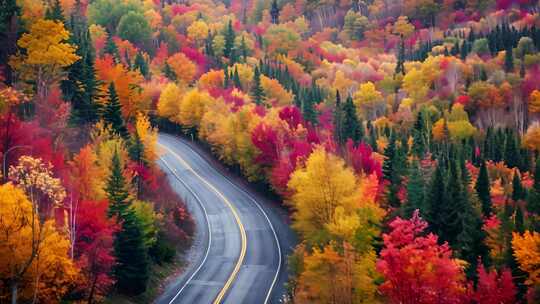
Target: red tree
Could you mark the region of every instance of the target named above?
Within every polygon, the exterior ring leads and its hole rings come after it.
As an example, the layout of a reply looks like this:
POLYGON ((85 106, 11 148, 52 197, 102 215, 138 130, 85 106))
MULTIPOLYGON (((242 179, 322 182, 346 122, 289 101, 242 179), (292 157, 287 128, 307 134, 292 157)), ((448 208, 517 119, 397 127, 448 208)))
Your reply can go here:
POLYGON ((468 299, 464 272, 458 261, 451 258, 452 252, 447 244, 439 245, 437 236, 431 233, 424 236, 424 231, 427 227, 427 223, 421 219, 416 211, 410 220, 405 220, 398 217, 390 223, 391 232, 383 235, 384 247, 380 254, 380 258, 377 264, 377 268, 384 277, 384 283, 379 287, 381 292, 388 297, 390 303, 413 304, 429 304, 433 303, 448 304, 466 303, 468 299))
POLYGON ((110 275, 115 262, 113 254, 113 234, 117 228, 113 219, 109 219, 107 216, 108 201, 95 202, 91 201, 84 201, 79 204, 79 208, 77 216, 78 224, 76 225, 77 235, 75 242, 74 255, 81 270, 85 278, 82 282, 80 288, 90 303, 94 299, 106 294, 110 288, 114 284, 114 280, 110 275))
POLYGON ((480 304, 508 304, 515 303, 516 288, 513 282, 510 270, 505 268, 499 273, 495 270, 487 272, 482 263, 479 263, 478 270, 478 282, 476 290, 474 294, 474 300, 480 304))

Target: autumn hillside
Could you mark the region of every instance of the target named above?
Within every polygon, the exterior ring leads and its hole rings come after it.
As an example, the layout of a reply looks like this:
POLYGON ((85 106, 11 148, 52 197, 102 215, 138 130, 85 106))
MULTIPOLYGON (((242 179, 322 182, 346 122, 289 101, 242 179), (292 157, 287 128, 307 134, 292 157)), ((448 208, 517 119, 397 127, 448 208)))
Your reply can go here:
POLYGON ((162 265, 178 266, 181 251, 189 246, 195 224, 158 166, 157 129, 187 136, 207 148, 226 166, 280 198, 300 241, 286 263, 289 274, 284 303, 477 303, 481 304, 540 303, 540 6, 532 0, 343 0, 339 1, 283 0, 47 0, 0 0, 0 152, 4 162, 0 192, 0 302, 44 303, 109 301, 118 297, 148 303, 156 294, 156 270, 162 265))

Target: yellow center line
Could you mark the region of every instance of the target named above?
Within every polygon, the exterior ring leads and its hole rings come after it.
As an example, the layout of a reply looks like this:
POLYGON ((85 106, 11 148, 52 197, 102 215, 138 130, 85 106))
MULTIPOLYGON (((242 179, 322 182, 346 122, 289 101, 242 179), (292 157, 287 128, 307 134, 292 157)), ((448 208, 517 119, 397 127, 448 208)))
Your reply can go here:
POLYGON ((243 262, 246 253, 247 245, 247 239, 245 230, 240 218, 236 209, 228 199, 208 181, 202 177, 180 156, 169 148, 161 144, 158 144, 169 152, 182 163, 184 167, 185 167, 201 180, 204 183, 221 198, 231 211, 236 221, 240 231, 241 235, 241 250, 240 255, 236 264, 232 272, 221 290, 215 299, 213 303, 218 304, 222 301, 225 295, 238 273, 243 262))

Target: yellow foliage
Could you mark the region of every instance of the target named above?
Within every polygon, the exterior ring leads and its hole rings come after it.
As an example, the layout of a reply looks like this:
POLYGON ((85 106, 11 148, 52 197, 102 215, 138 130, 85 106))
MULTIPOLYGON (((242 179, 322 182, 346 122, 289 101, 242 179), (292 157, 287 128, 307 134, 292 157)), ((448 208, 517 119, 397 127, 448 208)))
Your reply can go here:
POLYGON ((384 113, 385 106, 383 97, 381 93, 377 90, 372 82, 367 82, 361 84, 358 91, 354 94, 354 102, 358 109, 358 113, 365 118, 371 119, 375 119, 379 115, 384 113))
POLYGON ((336 156, 327 152, 322 148, 317 148, 309 157, 306 162, 305 168, 300 168, 292 173, 288 186, 292 194, 289 204, 294 208, 294 212, 293 216, 295 220, 293 227, 299 231, 306 239, 312 239, 318 235, 324 229, 326 224, 330 223, 334 218, 334 214, 338 206, 344 209, 340 211, 341 217, 350 216, 354 211, 360 200, 360 193, 357 179, 352 170, 346 168, 343 160, 336 156))
POLYGON ((198 20, 194 22, 187 28, 188 37, 194 41, 198 41, 198 42, 202 41, 207 38, 209 30, 209 27, 204 21, 198 20))
POLYGON ((228 70, 233 72, 236 68, 238 70, 238 74, 243 88, 249 88, 251 87, 251 83, 254 76, 254 71, 252 67, 247 64, 241 63, 240 63, 233 64, 235 65, 228 70))
POLYGON ((540 233, 536 232, 525 231, 524 235, 520 235, 517 233, 513 233, 512 246, 516 258, 519 264, 520 269, 528 273, 528 278, 525 283, 529 285, 538 286, 540 283, 540 233))
POLYGON ((295 294, 295 303, 378 303, 375 297, 377 288, 373 281, 376 274, 375 268, 376 254, 372 251, 362 256, 355 253, 354 249, 349 244, 343 243, 343 253, 341 254, 330 245, 326 245, 322 251, 315 247, 312 254, 305 253, 303 259, 303 271, 299 277, 297 290, 295 294))
POLYGON ((422 102, 427 95, 429 88, 425 80, 425 76, 421 70, 415 68, 411 68, 406 74, 403 78, 403 90, 417 103, 422 102))
POLYGON ((135 127, 137 133, 144 146, 144 158, 152 165, 157 159, 157 154, 156 150, 158 134, 157 130, 152 127, 148 117, 141 113, 140 112, 137 116, 135 127))
MULTIPOLYGON (((20 301, 31 301, 36 288, 39 303, 59 303, 62 297, 73 287, 78 275, 78 271, 73 262, 68 255, 70 244, 66 238, 56 230, 53 219, 40 224, 39 217, 35 212, 31 202, 27 198, 21 190, 8 183, 0 186, 0 258, 0 277, 6 280, 19 280, 18 292, 20 301)), ((6 295, 0 295, 0 300, 7 302, 6 295)))
POLYGON ((403 37, 407 37, 411 34, 412 34, 414 30, 414 26, 413 25, 409 23, 408 18, 407 16, 399 16, 398 20, 394 23, 393 32, 403 37))
POLYGON ((533 150, 540 151, 540 125, 537 123, 533 123, 528 129, 524 137, 523 142, 523 146, 531 150, 533 150))
POLYGON ((332 86, 337 90, 339 90, 342 95, 346 96, 351 92, 352 88, 355 84, 355 82, 345 76, 345 75, 342 70, 338 70, 335 74, 334 81, 332 86))
POLYGON ((292 93, 288 91, 275 79, 269 78, 263 75, 261 77, 261 85, 264 91, 266 97, 268 101, 276 100, 278 106, 284 106, 291 105, 294 97, 292 93))
POLYGON ((166 118, 170 118, 177 115, 181 98, 182 96, 182 92, 179 87, 175 83, 171 82, 172 83, 168 83, 161 93, 157 106, 158 115, 166 118))
POLYGON ((75 47, 70 44, 64 42, 69 38, 70 34, 64 27, 62 23, 49 20, 42 20, 37 21, 31 25, 29 33, 24 33, 17 43, 19 47, 26 49, 26 54, 24 60, 24 64, 35 65, 41 65, 59 67, 66 67, 77 61, 80 57, 75 54, 75 47))
POLYGON ((210 71, 202 75, 201 76, 198 81, 198 88, 201 89, 219 88, 219 87, 223 86, 224 82, 224 71, 222 70, 210 70, 210 71))
POLYGON ((192 62, 189 58, 182 53, 176 53, 168 58, 167 61, 168 64, 172 69, 176 75, 178 80, 182 81, 186 85, 190 84, 194 79, 197 72, 197 68, 196 64, 192 62))
POLYGON ((93 151, 91 146, 84 146, 70 163, 72 178, 77 182, 78 190, 81 200, 101 200, 107 198, 104 190, 107 171, 103 171, 101 167, 98 165, 97 154, 93 151))
POLYGON ((192 89, 185 94, 182 98, 179 104, 179 110, 175 120, 181 124, 185 127, 189 128, 198 127, 203 116, 206 111, 206 107, 215 100, 206 92, 202 92, 197 89, 192 89))
POLYGON ((540 113, 540 91, 536 90, 535 90, 530 94, 529 99, 529 111, 532 113, 540 113))

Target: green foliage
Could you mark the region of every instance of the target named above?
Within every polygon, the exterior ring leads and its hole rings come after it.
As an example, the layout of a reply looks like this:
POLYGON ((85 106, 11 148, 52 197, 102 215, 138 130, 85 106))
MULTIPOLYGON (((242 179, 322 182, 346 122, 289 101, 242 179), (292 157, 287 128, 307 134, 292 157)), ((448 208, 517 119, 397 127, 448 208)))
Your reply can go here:
POLYGON ((492 210, 492 206, 490 190, 490 183, 486 165, 485 161, 482 161, 480 168, 479 174, 475 185, 475 189, 479 199, 481 203, 482 211, 485 216, 489 216, 492 210))
POLYGON ((132 0, 123 1, 109 0, 97 0, 91 2, 88 8, 88 18, 90 24, 97 24, 106 28, 110 33, 114 33, 122 17, 129 13, 143 13, 142 3, 140 1, 132 0))
POLYGON ((146 248, 151 248, 155 245, 157 241, 158 231, 157 223, 158 217, 154 210, 153 205, 148 202, 142 201, 137 200, 132 203, 131 207, 135 214, 142 230, 143 242, 146 248))
POLYGON ((123 175, 123 170, 121 164, 120 157, 117 151, 115 151, 112 160, 111 174, 108 178, 105 190, 109 201, 109 208, 108 213, 109 217, 115 217, 119 218, 129 209, 130 203, 130 197, 126 181, 123 175))
POLYGON ((108 89, 108 99, 105 105, 103 110, 102 117, 105 123, 117 134, 123 137, 127 137, 128 133, 122 115, 121 109, 121 105, 118 98, 114 84, 111 82, 108 89))
MULTIPOLYGON (((258 67, 255 67, 254 74, 251 91, 251 98, 252 96, 254 102, 258 105, 262 105, 264 103, 265 95, 264 90, 261 84, 260 72, 258 67)), ((237 69, 235 69, 235 76, 237 73, 237 69)))
POLYGON ((116 32, 119 37, 140 46, 144 46, 148 44, 150 40, 152 32, 148 22, 143 14, 138 12, 131 11, 126 14, 122 16, 118 24, 116 32))

